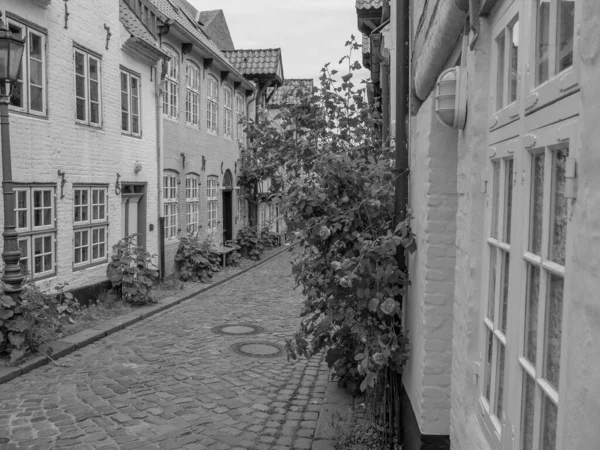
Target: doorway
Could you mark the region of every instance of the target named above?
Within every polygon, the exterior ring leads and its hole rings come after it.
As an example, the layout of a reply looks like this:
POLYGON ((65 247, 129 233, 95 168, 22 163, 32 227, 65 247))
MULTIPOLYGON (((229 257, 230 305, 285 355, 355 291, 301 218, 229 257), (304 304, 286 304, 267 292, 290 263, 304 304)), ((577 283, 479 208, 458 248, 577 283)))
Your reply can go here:
POLYGON ((133 242, 141 247, 145 248, 146 242, 146 197, 145 192, 146 188, 145 184, 124 184, 122 185, 121 196, 122 205, 121 210, 121 238, 135 234, 137 234, 133 240, 133 242))
POLYGON ((223 228, 223 243, 234 239, 233 238, 233 182, 230 170, 226 170, 223 181, 222 200, 222 206, 223 214, 222 218, 223 228))

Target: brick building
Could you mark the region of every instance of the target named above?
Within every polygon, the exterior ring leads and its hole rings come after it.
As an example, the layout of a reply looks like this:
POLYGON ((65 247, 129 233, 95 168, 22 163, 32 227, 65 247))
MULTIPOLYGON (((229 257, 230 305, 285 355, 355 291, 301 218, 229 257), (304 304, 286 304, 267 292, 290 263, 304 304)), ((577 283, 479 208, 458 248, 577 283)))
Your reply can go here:
MULTIPOLYGON (((157 63, 166 56, 157 44, 157 34, 135 16, 123 2, 97 2, 93 9, 80 2, 32 1, 6 0, 2 5, 10 28, 15 35, 27 38, 21 79, 12 97, 10 109, 13 175, 15 182, 18 241, 23 254, 21 265, 42 288, 66 281, 74 288, 106 280, 106 264, 113 244, 125 234, 140 232, 139 241, 155 254, 158 250, 157 158, 156 111, 155 107, 157 63)), ((147 11, 146 20, 153 20, 156 28, 156 17, 147 11)))
POLYGON ((598 304, 600 253, 598 202, 600 198, 599 155, 594 149, 600 132, 594 118, 600 105, 598 43, 600 4, 595 0, 546 0, 410 1, 408 66, 397 60, 406 30, 399 1, 358 0, 356 4, 360 30, 367 36, 365 55, 372 71, 374 95, 382 100, 383 116, 393 139, 401 129, 395 118, 404 101, 399 90, 402 70, 409 75, 408 151, 410 172, 408 205, 413 213, 412 228, 419 246, 408 262, 412 284, 404 309, 405 325, 411 340, 411 356, 403 375, 405 450, 431 448, 527 450, 597 449, 600 433, 595 420, 600 409, 600 355, 595 344, 600 336, 600 308, 598 304))

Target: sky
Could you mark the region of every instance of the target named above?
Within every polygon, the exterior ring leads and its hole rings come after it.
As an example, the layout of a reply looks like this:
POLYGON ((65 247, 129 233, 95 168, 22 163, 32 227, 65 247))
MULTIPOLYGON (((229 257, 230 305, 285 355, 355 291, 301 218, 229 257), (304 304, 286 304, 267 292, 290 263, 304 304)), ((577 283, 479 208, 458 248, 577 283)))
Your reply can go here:
MULTIPOLYGON (((282 48, 284 78, 313 78, 317 86, 321 68, 328 62, 332 62, 330 68, 339 70, 340 76, 348 72, 348 64, 346 60, 340 67, 337 62, 348 52, 344 45, 353 34, 361 45, 362 38, 357 28, 357 19, 354 0, 188 0, 200 11, 223 9, 236 50, 238 49, 282 48)), ((363 69, 355 75, 359 80, 368 77, 368 71, 363 69)), ((362 62, 361 49, 353 51, 354 58, 362 62)))

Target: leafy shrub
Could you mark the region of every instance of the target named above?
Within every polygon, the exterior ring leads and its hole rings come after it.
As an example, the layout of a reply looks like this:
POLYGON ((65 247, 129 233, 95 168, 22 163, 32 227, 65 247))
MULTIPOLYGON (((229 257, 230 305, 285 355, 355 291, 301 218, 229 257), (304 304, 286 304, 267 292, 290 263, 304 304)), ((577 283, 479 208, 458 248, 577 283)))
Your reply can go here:
POLYGON ((265 248, 273 248, 279 246, 279 236, 268 227, 264 227, 261 233, 261 242, 265 248))
POLYGON ((184 281, 199 281, 206 283, 212 278, 212 274, 221 270, 220 261, 220 255, 216 253, 211 240, 207 239, 201 242, 197 236, 186 236, 181 238, 179 248, 175 257, 175 261, 178 271, 180 279, 184 281))
POLYGON ((107 267, 107 275, 112 284, 113 290, 119 294, 123 299, 132 304, 141 305, 156 302, 151 295, 152 288, 158 277, 158 271, 152 260, 157 256, 151 254, 134 242, 135 234, 126 237, 118 241, 113 247, 114 252, 107 267))
POLYGON ((257 234, 256 227, 252 227, 246 226, 238 231, 237 240, 237 244, 243 257, 253 260, 259 260, 264 250, 264 244, 257 234))
POLYGON ((236 267, 240 266, 241 262, 241 255, 239 251, 239 248, 234 240, 228 240, 230 241, 225 241, 224 246, 237 249, 236 250, 227 254, 226 259, 226 264, 229 266, 236 267))

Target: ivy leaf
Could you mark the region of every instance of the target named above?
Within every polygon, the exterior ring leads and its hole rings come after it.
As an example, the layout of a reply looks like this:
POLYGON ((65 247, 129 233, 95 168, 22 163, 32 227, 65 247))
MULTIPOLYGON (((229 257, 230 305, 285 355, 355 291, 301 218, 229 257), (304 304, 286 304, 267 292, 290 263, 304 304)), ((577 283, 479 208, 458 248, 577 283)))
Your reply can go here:
POLYGON ((16 349, 16 348, 11 351, 10 358, 11 363, 15 363, 22 358, 26 354, 26 350, 24 349, 16 349))
POLYGON ((10 308, 16 306, 16 302, 13 299, 13 298, 7 295, 2 295, 0 298, 0 304, 6 308, 10 308))
POLYGON ((25 335, 26 334, 22 333, 9 332, 8 336, 9 338, 10 343, 16 347, 19 348, 24 344, 25 340, 25 335))
POLYGON ((365 359, 365 355, 362 353, 357 353, 354 358, 356 362, 357 361, 361 361, 365 359))
POLYGON ((371 312, 375 312, 377 309, 380 300, 377 298, 373 298, 369 301, 368 306, 368 310, 371 312))
POLYGON ((5 320, 9 319, 14 316, 14 311, 13 311, 9 309, 0 309, 0 320, 5 320))

